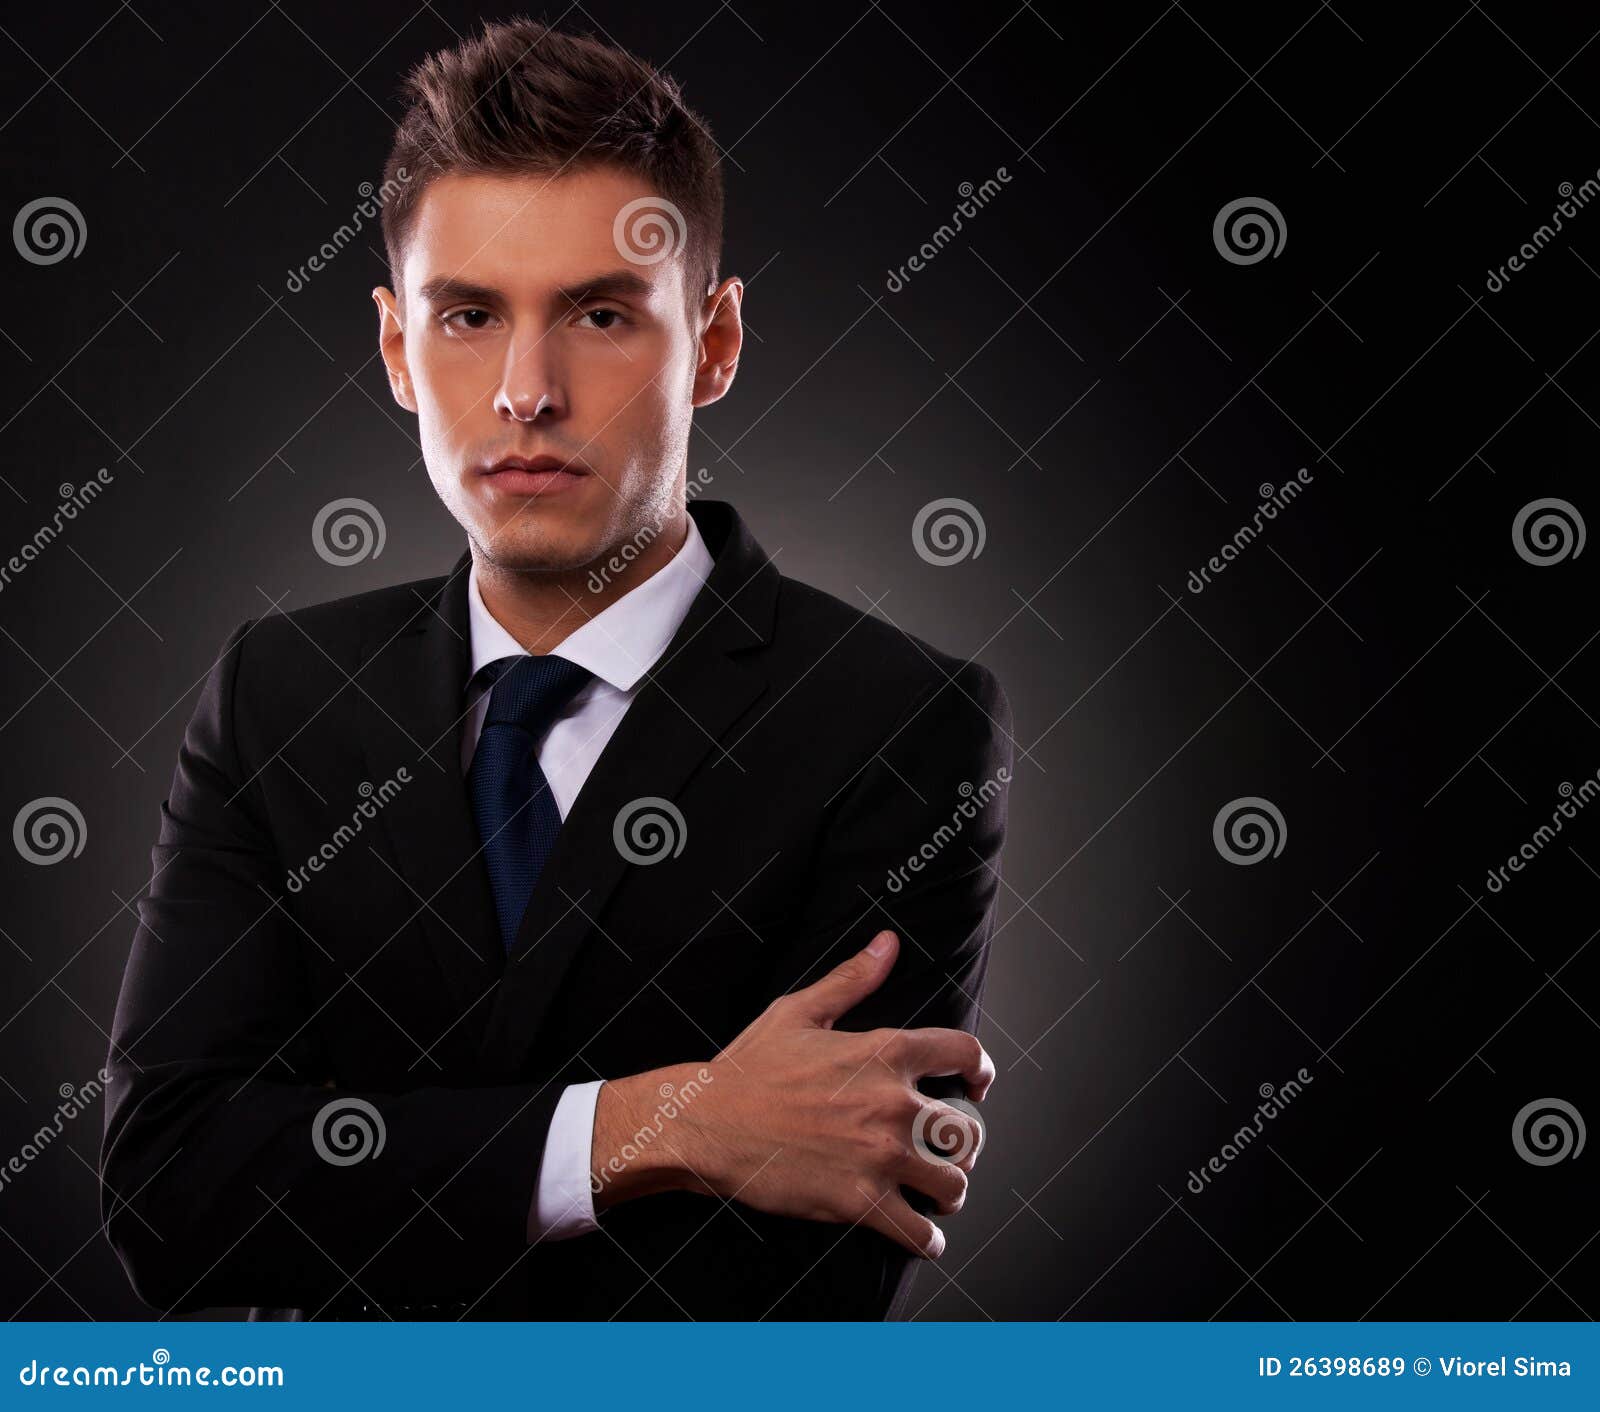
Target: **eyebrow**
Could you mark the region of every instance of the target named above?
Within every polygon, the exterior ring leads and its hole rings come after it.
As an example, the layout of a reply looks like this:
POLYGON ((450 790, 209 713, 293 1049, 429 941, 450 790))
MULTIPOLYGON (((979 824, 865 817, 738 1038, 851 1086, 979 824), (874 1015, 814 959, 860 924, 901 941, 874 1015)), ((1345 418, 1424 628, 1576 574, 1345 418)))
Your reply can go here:
MULTIPOLYGON (((633 270, 614 270, 583 278, 553 292, 553 307, 563 310, 572 305, 598 298, 647 298, 654 290, 653 284, 633 270)), ((447 302, 505 303, 504 293, 492 287, 450 276, 438 276, 423 283, 417 291, 423 302, 436 305, 447 302)))

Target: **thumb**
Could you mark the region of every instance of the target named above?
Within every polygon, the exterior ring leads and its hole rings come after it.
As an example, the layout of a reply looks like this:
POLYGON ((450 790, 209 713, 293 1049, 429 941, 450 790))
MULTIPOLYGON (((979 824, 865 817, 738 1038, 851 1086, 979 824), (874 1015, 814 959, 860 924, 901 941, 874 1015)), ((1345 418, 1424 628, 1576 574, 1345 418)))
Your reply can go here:
POLYGON ((893 931, 878 932, 863 950, 850 957, 812 985, 794 993, 795 1007, 806 1020, 822 1028, 830 1028, 836 1020, 876 990, 891 970, 898 954, 898 939, 893 931))

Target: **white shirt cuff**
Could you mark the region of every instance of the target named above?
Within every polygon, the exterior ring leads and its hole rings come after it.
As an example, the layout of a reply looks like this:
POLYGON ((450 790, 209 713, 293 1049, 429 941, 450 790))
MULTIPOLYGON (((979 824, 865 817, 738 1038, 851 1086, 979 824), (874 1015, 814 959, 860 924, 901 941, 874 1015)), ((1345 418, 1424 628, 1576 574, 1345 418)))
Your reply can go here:
POLYGON ((603 1080, 568 1085, 559 1099, 548 1130, 534 1198, 529 1211, 528 1241, 567 1239, 597 1229, 590 1178, 594 1121, 597 1099, 603 1080))

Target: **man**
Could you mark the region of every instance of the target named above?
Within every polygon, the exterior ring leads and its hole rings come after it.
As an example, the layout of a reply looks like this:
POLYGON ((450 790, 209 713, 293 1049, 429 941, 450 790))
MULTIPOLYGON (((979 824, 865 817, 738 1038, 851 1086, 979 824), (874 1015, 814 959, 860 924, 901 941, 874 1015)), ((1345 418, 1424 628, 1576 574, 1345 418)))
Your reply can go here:
POLYGON ((938 1257, 945 1239, 931 1216, 960 1209, 982 1134, 973 1112, 995 1071, 975 1037, 1012 761, 1008 705, 993 677, 779 573, 730 506, 687 493, 691 414, 731 386, 741 349, 741 281, 719 277, 722 193, 716 148, 671 81, 616 48, 523 21, 498 26, 417 68, 386 173, 385 233, 394 287, 373 291, 392 395, 417 417, 429 476, 469 542, 449 575, 242 623, 208 677, 180 752, 114 1025, 103 1172, 107 1231, 141 1298, 162 1309, 254 1305, 256 1318, 881 1318, 902 1312, 916 1257, 938 1257))

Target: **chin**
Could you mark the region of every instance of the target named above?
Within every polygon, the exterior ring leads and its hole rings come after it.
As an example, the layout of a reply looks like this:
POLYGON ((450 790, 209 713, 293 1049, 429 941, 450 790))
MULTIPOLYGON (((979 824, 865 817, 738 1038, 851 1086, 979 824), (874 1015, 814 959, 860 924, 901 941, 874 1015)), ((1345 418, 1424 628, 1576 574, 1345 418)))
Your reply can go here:
POLYGON ((487 559, 498 567, 514 572, 562 572, 587 568, 601 551, 601 529, 569 515, 529 510, 515 519, 485 522, 479 529, 479 543, 487 559))

